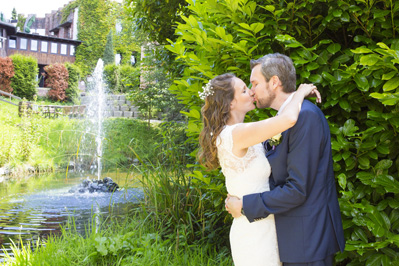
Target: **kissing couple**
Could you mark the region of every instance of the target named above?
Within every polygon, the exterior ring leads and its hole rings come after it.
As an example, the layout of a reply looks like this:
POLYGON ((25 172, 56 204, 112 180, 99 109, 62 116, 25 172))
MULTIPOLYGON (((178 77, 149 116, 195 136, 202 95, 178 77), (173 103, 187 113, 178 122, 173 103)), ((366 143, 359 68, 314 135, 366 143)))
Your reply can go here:
POLYGON ((316 96, 316 102, 321 103, 321 95, 313 84, 301 84, 296 91, 296 72, 292 60, 284 55, 276 53, 266 55, 256 60, 251 60, 251 89, 240 79, 232 74, 223 74, 212 79, 200 94, 205 99, 205 103, 201 110, 204 126, 199 138, 200 148, 198 156, 200 162, 209 170, 221 166, 228 193, 225 203, 226 210, 234 217, 230 232, 230 243, 234 265, 239 266, 329 266, 334 264, 334 253, 344 250, 345 243, 333 169, 330 130, 325 116, 317 106, 304 98, 316 96), (255 101, 257 108, 272 108, 278 111, 276 116, 256 122, 244 123, 245 114, 255 108, 255 101))

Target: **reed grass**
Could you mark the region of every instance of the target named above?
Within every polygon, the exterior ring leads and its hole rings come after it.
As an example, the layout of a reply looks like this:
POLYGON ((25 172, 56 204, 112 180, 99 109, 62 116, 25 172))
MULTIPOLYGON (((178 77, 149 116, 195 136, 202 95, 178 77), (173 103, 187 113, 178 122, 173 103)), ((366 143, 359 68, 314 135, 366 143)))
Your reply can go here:
POLYGON ((96 219, 92 218, 92 222, 86 229, 86 233, 82 235, 77 232, 72 220, 62 231, 62 236, 51 236, 46 240, 42 240, 35 243, 18 246, 14 244, 12 248, 13 255, 7 253, 7 261, 2 265, 9 266, 23 265, 42 266, 101 265, 180 265, 231 265, 231 259, 227 248, 218 250, 208 245, 186 245, 177 247, 175 242, 165 237, 165 227, 149 219, 142 220, 142 215, 135 210, 131 217, 119 220, 115 219, 103 221, 100 225, 95 224, 96 219))

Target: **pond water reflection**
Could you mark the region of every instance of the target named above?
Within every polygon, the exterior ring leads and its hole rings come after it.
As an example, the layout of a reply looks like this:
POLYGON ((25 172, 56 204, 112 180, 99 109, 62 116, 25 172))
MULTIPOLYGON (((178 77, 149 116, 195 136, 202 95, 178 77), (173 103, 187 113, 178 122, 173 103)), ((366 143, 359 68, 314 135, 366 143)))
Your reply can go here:
MULTIPOLYGON (((10 253, 10 249, 11 241, 18 244, 21 240, 24 242, 41 239, 50 234, 56 234, 60 233, 60 226, 65 225, 69 217, 73 217, 78 231, 83 233, 85 229, 85 224, 91 221, 95 214, 105 218, 111 215, 115 217, 125 214, 143 197, 142 191, 138 187, 125 189, 123 188, 127 183, 132 181, 135 178, 126 174, 112 174, 108 173, 104 176, 110 176, 123 189, 113 193, 100 193, 96 192, 92 193, 73 193, 67 192, 73 187, 81 183, 87 176, 71 176, 65 177, 65 173, 42 176, 37 176, 23 180, 0 183, 0 262, 5 250, 10 253)), ((133 183, 129 183, 129 188, 133 183)), ((89 178, 97 178, 92 176, 89 178)))

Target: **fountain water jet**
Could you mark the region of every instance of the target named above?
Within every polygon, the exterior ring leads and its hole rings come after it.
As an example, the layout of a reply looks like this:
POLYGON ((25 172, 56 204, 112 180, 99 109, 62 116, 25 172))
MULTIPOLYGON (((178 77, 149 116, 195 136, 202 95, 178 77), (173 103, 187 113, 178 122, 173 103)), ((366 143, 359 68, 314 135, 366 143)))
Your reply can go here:
POLYGON ((107 116, 108 109, 107 102, 107 88, 103 81, 103 71, 104 65, 102 59, 99 59, 98 61, 92 77, 88 78, 88 89, 86 99, 90 99, 86 102, 85 131, 82 137, 81 144, 80 161, 81 165, 86 166, 89 162, 89 169, 92 171, 91 174, 95 175, 95 169, 96 171, 97 180, 91 180, 88 178, 81 183, 79 187, 73 188, 68 192, 74 193, 76 191, 81 193, 90 192, 116 192, 120 187, 109 177, 101 178, 102 172, 103 142, 105 133, 103 126, 104 121, 107 116))
POLYGON ((84 154, 92 152, 95 152, 94 157, 98 165, 90 166, 91 169, 97 169, 97 180, 101 179, 102 166, 103 144, 103 137, 104 131, 103 126, 104 118, 106 117, 107 105, 106 103, 107 99, 107 89, 103 81, 103 72, 104 64, 102 59, 99 59, 98 61, 92 77, 90 79, 88 85, 88 96, 89 100, 86 105, 86 130, 84 138, 82 141, 83 145, 83 152, 84 154), (86 136, 90 134, 91 136, 95 135, 95 144, 96 148, 95 151, 91 150, 92 143, 91 139, 86 136))

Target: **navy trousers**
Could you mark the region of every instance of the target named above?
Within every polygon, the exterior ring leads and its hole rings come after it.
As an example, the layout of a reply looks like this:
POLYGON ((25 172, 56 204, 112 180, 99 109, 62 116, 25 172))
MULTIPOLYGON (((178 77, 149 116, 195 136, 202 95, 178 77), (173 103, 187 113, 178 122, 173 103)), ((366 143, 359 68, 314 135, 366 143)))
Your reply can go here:
POLYGON ((334 257, 333 255, 323 259, 325 260, 311 262, 307 263, 283 263, 283 266, 333 266, 334 264, 334 257))

